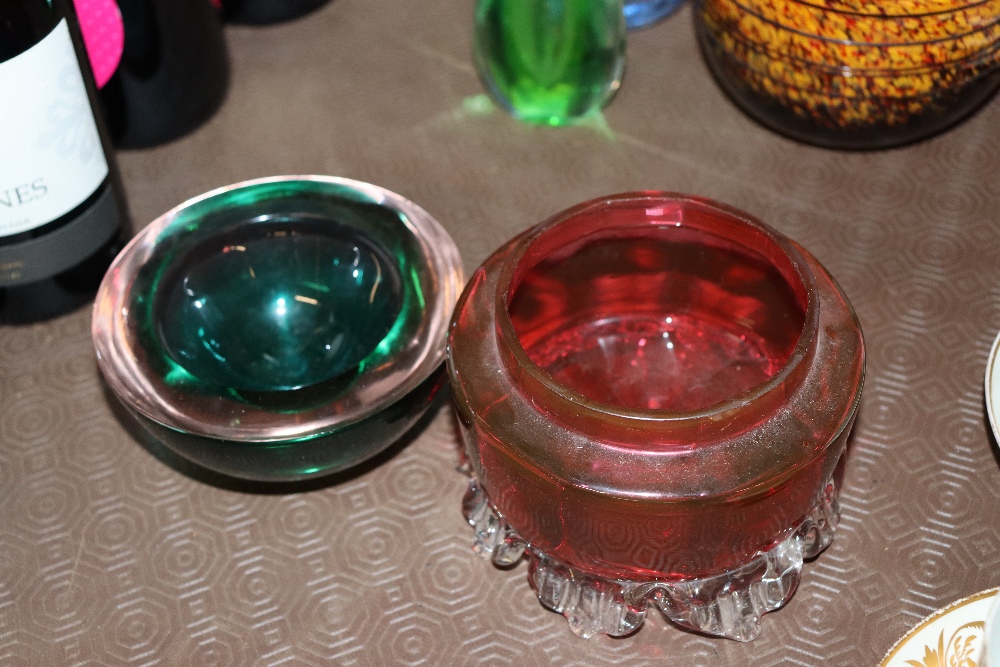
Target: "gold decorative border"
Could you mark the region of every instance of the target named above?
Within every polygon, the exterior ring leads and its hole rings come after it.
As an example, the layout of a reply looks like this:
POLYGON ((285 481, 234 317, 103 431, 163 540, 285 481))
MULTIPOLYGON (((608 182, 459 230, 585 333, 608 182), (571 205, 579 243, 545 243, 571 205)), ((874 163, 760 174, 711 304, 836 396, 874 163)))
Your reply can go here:
POLYGON ((908 640, 933 623, 957 608, 985 599, 995 596, 1000 592, 1000 587, 994 587, 953 602, 931 614, 911 629, 891 647, 878 667, 888 667, 889 662, 899 653, 908 640))

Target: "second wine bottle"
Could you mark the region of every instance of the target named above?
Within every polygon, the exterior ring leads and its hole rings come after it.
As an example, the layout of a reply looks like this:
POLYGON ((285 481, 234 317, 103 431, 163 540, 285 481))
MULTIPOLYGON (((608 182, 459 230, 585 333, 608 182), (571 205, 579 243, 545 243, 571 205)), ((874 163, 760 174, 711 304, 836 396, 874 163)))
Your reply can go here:
POLYGON ((225 20, 235 23, 252 24, 271 24, 291 20, 307 14, 325 4, 329 0, 222 0, 225 20))
POLYGON ((120 67, 101 92, 112 138, 117 147, 138 148, 161 144, 193 131, 215 113, 225 98, 229 77, 229 65, 220 16, 209 0, 118 0, 125 28, 125 44, 120 67))

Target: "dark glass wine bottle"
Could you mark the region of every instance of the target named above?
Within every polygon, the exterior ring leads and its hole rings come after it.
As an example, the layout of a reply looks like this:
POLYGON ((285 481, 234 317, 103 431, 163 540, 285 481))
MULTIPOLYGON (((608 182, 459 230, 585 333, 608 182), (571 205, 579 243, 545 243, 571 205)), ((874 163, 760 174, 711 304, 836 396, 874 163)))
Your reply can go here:
POLYGON ((141 148, 162 144, 191 132, 211 117, 223 102, 228 88, 229 64, 220 15, 209 0, 118 0, 124 24, 125 38, 122 59, 118 69, 101 91, 113 143, 121 148, 141 148))
POLYGON ((310 12, 325 4, 329 0, 221 0, 226 21, 248 24, 264 24, 281 22, 297 18, 310 12))
POLYGON ((96 90, 84 51, 74 10, 69 0, 0 0, 0 87, 10 101, 3 103, 3 120, 0 131, 0 324, 17 324, 38 321, 75 309, 90 301, 108 266, 121 247, 128 222, 115 160, 96 108, 96 90))

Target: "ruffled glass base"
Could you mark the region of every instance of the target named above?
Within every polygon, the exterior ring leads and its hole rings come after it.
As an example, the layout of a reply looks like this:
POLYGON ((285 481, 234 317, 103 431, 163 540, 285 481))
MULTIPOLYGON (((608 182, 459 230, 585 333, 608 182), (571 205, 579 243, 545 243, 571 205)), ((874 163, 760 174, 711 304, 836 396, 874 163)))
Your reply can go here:
POLYGON ((533 547, 517 534, 495 510, 477 479, 472 475, 463 502, 463 513, 474 530, 473 551, 501 567, 511 566, 526 555, 529 562, 528 579, 544 606, 565 616, 573 633, 586 639, 601 633, 616 637, 630 634, 642 626, 650 601, 674 624, 695 631, 742 641, 750 641, 760 636, 762 615, 783 607, 798 587, 804 559, 815 557, 831 543, 839 518, 838 490, 833 480, 826 484, 811 512, 768 550, 757 554, 741 566, 723 573, 705 578, 671 581, 639 581, 607 579, 590 575, 549 556, 533 547))

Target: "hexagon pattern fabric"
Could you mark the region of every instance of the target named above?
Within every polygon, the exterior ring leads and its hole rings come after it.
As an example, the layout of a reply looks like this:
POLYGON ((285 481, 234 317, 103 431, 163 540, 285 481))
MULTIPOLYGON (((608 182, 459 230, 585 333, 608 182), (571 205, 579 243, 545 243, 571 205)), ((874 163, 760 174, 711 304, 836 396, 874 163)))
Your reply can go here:
POLYGON ((718 90, 696 51, 689 8, 647 30, 631 33, 625 84, 605 112, 606 124, 554 129, 523 126, 487 103, 471 62, 471 3, 335 1, 299 21, 263 28, 227 27, 233 65, 232 89, 222 111, 196 133, 156 149, 119 155, 136 227, 191 196, 240 179, 283 173, 326 173, 376 182, 419 203, 448 228, 472 270, 499 244, 556 211, 604 193, 647 188, 694 192, 743 208, 805 245, 837 278, 856 308, 868 342, 868 375, 841 493, 842 521, 832 547, 804 568, 802 585, 787 607, 765 618, 761 639, 746 645, 680 631, 652 612, 642 630, 624 639, 574 637, 561 616, 542 609, 528 585, 525 564, 501 571, 473 554, 460 506, 466 478, 455 471, 457 440, 451 414, 442 410, 423 433, 367 466, 322 484, 274 491, 213 479, 184 467, 138 433, 100 384, 89 339, 89 312, 81 311, 46 324, 0 330, 0 665, 461 665, 850 667, 876 664, 892 644, 931 610, 1000 582, 1000 456, 986 426, 982 384, 989 346, 1000 327, 1000 134, 1000 98, 947 134, 911 147, 877 153, 843 153, 802 146, 770 133, 744 117, 718 90))

